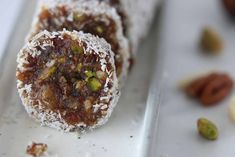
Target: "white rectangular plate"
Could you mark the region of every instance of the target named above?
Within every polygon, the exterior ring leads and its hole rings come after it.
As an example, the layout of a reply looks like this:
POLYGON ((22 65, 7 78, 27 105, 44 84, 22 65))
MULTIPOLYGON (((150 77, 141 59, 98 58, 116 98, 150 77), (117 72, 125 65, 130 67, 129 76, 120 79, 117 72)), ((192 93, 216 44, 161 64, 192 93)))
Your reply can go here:
POLYGON ((150 129, 143 123, 153 116, 147 115, 144 122, 145 113, 150 106, 146 106, 146 102, 147 98, 150 79, 154 72, 154 68, 156 43, 157 21, 155 21, 151 32, 145 41, 141 43, 141 47, 138 54, 136 64, 133 68, 131 73, 122 92, 122 96, 109 121, 105 126, 88 133, 85 135, 79 135, 75 133, 67 133, 59 132, 50 128, 42 127, 37 123, 29 118, 21 104, 16 89, 15 75, 16 63, 16 54, 22 46, 24 42, 24 39, 30 27, 35 7, 35 1, 25 1, 22 11, 19 16, 19 21, 17 21, 3 56, 3 59, 0 64, 0 121, 0 157, 11 157, 15 156, 20 157, 26 156, 25 152, 27 144, 32 141, 46 143, 49 148, 49 156, 68 157, 88 157, 92 156, 99 157, 126 157, 131 156, 135 157, 139 156, 148 149, 144 144, 151 140, 145 137, 151 133, 150 129))

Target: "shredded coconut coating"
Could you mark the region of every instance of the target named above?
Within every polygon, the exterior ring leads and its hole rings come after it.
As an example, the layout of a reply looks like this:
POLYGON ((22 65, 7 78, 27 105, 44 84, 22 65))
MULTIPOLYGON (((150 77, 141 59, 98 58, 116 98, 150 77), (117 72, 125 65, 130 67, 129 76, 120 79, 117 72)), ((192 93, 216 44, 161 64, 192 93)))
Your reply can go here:
MULTIPOLYGON (((99 64, 104 64, 103 70, 109 74, 106 81, 107 82, 111 81, 114 85, 110 88, 106 85, 101 89, 107 93, 105 97, 100 97, 100 101, 102 99, 112 100, 107 104, 101 103, 97 104, 93 104, 94 111, 96 110, 108 108, 106 112, 102 118, 99 118, 95 124, 91 126, 89 126, 82 122, 74 125, 69 124, 62 118, 61 113, 52 110, 44 107, 45 105, 40 100, 36 100, 38 105, 33 105, 36 101, 31 99, 30 95, 32 91, 32 84, 25 84, 21 81, 17 79, 17 86, 20 97, 25 108, 29 115, 36 120, 40 122, 42 126, 46 126, 67 132, 72 131, 79 131, 90 130, 98 127, 106 123, 118 101, 120 94, 117 77, 114 71, 110 72, 105 65, 108 56, 108 62, 112 64, 115 71, 114 61, 114 55, 109 44, 103 39, 98 38, 90 34, 74 31, 72 32, 64 30, 63 31, 55 32, 42 31, 34 37, 22 48, 18 54, 17 59, 17 72, 16 74, 23 71, 27 71, 27 62, 28 56, 35 57, 39 57, 42 52, 39 53, 36 48, 38 46, 42 47, 46 46, 53 47, 53 43, 39 43, 37 39, 52 39, 56 37, 63 39, 63 35, 69 35, 72 39, 77 41, 86 43, 86 48, 83 54, 90 53, 94 53, 99 55, 101 60, 104 62, 99 64)), ((53 60, 46 65, 46 66, 50 66, 53 64, 53 60)))
MULTIPOLYGON (((37 31, 37 26, 40 22, 39 17, 39 15, 43 8, 52 9, 57 7, 55 6, 68 6, 65 8, 69 8, 71 13, 70 13, 68 17, 65 17, 66 19, 71 21, 73 18, 73 12, 78 12, 85 15, 89 15, 96 16, 105 15, 114 21, 117 29, 116 32, 116 38, 118 41, 120 48, 119 52, 122 56, 123 60, 122 72, 118 77, 119 81, 121 85, 125 82, 129 67, 130 51, 128 40, 124 35, 123 33, 123 29, 120 17, 117 13, 116 9, 110 6, 106 3, 104 2, 100 2, 96 0, 43 0, 39 1, 37 12, 34 20, 32 25, 32 29, 29 34, 27 38, 28 40, 33 33, 37 31)), ((65 19, 62 19, 58 20, 58 25, 60 25, 60 23, 65 19)))
MULTIPOLYGON (((120 6, 125 13, 127 17, 128 25, 127 32, 128 30, 128 37, 132 46, 133 55, 135 55, 137 51, 140 42, 147 34, 149 29, 155 12, 156 6, 159 2, 159 0, 119 0, 121 6, 120 6)), ((111 1, 109 0, 104 0, 107 1, 111 1)))

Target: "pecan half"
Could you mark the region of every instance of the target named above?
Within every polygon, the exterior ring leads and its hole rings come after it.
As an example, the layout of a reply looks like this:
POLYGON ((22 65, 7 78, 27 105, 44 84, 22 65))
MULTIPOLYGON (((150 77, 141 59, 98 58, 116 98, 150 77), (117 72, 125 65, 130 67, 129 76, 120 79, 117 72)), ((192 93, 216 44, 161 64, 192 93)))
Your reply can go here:
POLYGON ((225 9, 228 14, 228 16, 229 14, 231 18, 234 19, 235 19, 235 0, 221 0, 225 9))
POLYGON ((189 96, 197 98, 200 102, 206 106, 213 105, 219 102, 225 98, 230 92, 232 90, 233 84, 233 80, 226 74, 213 73, 208 75, 197 79, 193 81, 186 86, 186 92, 189 96))

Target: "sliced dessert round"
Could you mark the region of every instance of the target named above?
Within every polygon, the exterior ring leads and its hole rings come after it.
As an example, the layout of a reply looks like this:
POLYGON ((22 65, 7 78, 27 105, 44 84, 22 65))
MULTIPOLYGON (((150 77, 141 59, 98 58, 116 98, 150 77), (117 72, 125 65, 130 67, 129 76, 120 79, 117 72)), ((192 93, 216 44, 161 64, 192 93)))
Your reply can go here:
POLYGON ((123 81, 126 76, 129 65, 129 58, 130 58, 128 42, 123 33, 123 29, 120 17, 114 8, 105 3, 96 1, 84 1, 80 1, 66 2, 48 3, 44 3, 41 5, 33 25, 33 29, 29 36, 33 36, 39 32, 43 30, 54 31, 59 31, 65 28, 70 31, 75 30, 93 34, 103 38, 111 45, 111 48, 115 55, 115 63, 119 80, 123 81))
POLYGON ((118 87, 118 81, 116 75, 116 71, 114 63, 114 55, 109 44, 105 40, 86 33, 74 31, 72 32, 64 30, 57 32, 49 32, 45 30, 34 36, 21 50, 18 54, 17 61, 18 62, 16 74, 17 80, 17 87, 24 106, 30 116, 34 118, 42 124, 57 129, 67 131, 76 131, 82 129, 92 129, 104 124, 108 119, 112 111, 116 104, 120 94, 118 87))

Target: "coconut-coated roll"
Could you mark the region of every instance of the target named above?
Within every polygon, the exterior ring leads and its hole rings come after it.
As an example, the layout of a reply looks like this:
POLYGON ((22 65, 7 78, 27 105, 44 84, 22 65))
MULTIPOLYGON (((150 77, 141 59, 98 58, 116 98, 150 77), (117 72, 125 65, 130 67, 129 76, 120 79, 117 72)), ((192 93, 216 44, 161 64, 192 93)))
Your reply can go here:
POLYGON ((116 104, 120 94, 118 86, 118 80, 116 76, 116 70, 114 62, 114 55, 109 44, 105 40, 86 33, 74 31, 73 32, 65 30, 56 32, 49 32, 45 30, 37 34, 27 42, 18 54, 17 61, 18 64, 16 74, 18 91, 23 104, 28 114, 43 125, 51 127, 59 130, 68 131, 77 131, 85 129, 92 129, 102 125, 108 120, 116 104))
POLYGON ((122 19, 122 23, 124 28, 125 35, 126 34, 130 41, 132 51, 132 55, 135 56, 137 49, 142 38, 146 36, 149 29, 154 16, 155 11, 157 4, 159 4, 160 0, 99 0, 107 3, 117 9, 117 11, 122 19))

